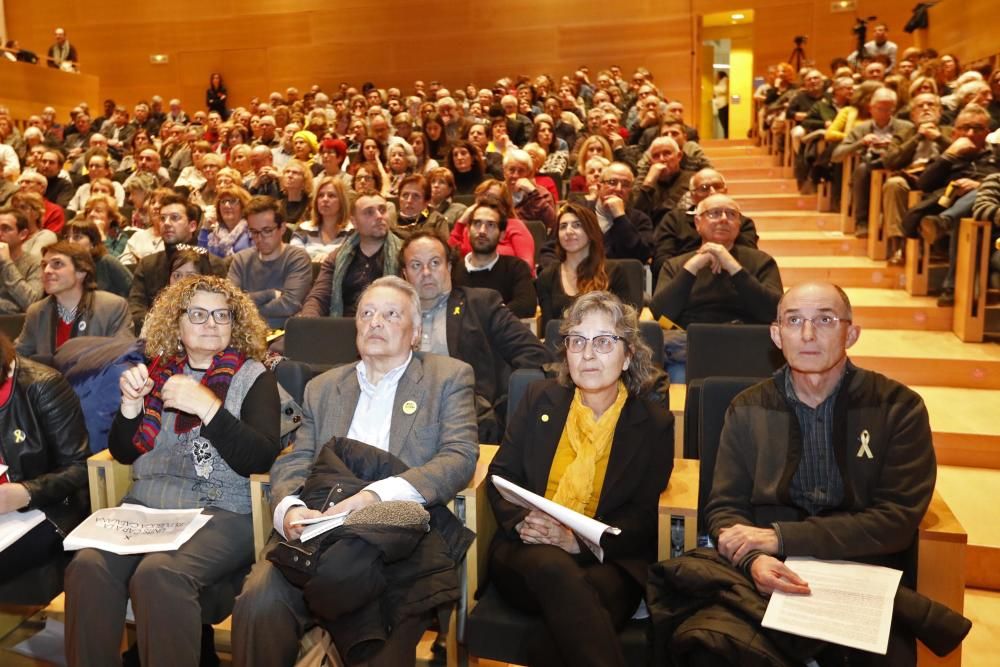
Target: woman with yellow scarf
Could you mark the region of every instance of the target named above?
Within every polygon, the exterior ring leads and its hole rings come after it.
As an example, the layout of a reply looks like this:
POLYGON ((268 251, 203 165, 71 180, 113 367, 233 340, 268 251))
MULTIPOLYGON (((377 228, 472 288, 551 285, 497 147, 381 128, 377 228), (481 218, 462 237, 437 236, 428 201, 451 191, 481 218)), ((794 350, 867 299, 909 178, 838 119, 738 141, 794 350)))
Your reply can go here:
POLYGON ((491 484, 488 493, 499 530, 491 546, 490 576, 505 602, 519 611, 540 615, 547 632, 529 647, 532 665, 625 666, 616 633, 636 611, 644 592, 647 566, 656 560, 657 501, 668 481, 673 465, 673 417, 666 409, 643 398, 652 379, 651 351, 640 339, 636 311, 608 292, 596 291, 580 296, 563 314, 558 378, 531 384, 509 421, 505 437, 488 471, 576 511, 621 529, 621 534, 602 538, 603 562, 566 527, 544 513, 526 510, 503 499, 491 484))

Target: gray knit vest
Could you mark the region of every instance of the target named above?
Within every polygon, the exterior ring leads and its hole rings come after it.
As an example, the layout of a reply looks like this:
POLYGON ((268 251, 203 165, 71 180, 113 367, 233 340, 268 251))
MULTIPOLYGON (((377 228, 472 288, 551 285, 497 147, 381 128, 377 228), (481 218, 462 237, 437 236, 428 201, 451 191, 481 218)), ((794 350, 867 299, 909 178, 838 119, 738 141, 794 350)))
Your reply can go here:
MULTIPOLYGON (((162 424, 153 449, 136 460, 132 467, 133 482, 123 502, 135 502, 156 509, 191 509, 211 507, 248 515, 251 511, 249 480, 232 469, 208 440, 200 435, 200 425, 186 433, 178 434, 174 432, 175 412, 163 410, 162 424)), ((265 369, 261 363, 248 359, 234 375, 229 387, 223 408, 239 419, 243 402, 251 386, 265 369)))

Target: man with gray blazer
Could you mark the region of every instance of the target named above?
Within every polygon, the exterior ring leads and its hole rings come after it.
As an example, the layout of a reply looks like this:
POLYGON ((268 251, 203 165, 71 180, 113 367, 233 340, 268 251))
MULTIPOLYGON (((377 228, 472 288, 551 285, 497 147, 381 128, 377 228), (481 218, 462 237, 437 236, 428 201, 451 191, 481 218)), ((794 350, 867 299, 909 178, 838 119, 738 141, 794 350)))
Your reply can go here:
MULTIPOLYGON (((382 500, 412 500, 426 505, 446 503, 468 484, 474 472, 478 453, 473 371, 469 364, 443 356, 415 352, 421 337, 421 310, 417 291, 400 277, 388 276, 375 280, 360 296, 357 311, 357 345, 362 361, 328 371, 308 383, 305 392, 302 423, 292 452, 276 460, 271 472, 274 529, 288 540, 298 539, 303 527, 298 521, 320 516, 323 512, 307 508, 297 496, 324 444, 335 436, 346 436, 390 452, 410 467, 401 475, 379 480, 324 512, 330 514, 356 510, 382 500)), ((292 586, 270 562, 263 558, 255 564, 234 609, 233 664, 239 667, 287 665, 295 663, 299 639, 311 620, 301 589, 292 586)), ((386 645, 368 664, 373 666, 405 664, 399 657, 408 655, 411 663, 415 646, 427 624, 424 618, 395 627, 386 645)), ((279 540, 273 535, 269 550, 279 540)))

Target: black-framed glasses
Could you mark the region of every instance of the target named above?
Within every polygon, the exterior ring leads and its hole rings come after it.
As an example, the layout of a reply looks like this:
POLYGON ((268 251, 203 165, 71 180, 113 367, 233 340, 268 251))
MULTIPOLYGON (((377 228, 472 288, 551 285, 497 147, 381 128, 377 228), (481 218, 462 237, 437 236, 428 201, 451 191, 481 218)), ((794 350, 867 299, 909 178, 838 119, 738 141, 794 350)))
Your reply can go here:
POLYGON ((206 323, 210 316, 217 325, 227 325, 232 323, 234 315, 232 309, 218 309, 210 311, 206 309, 197 307, 190 307, 185 311, 189 321, 193 324, 198 325, 206 323))
POLYGON ((251 238, 257 238, 262 237, 267 238, 271 236, 278 228, 278 226, 274 226, 258 230, 248 229, 248 233, 251 238))
POLYGON ((572 353, 582 353, 585 349, 588 342, 590 342, 594 351, 600 354, 608 354, 612 352, 618 341, 625 340, 621 336, 609 334, 604 334, 589 338, 576 334, 569 334, 564 337, 564 343, 567 350, 572 353))
POLYGON ((729 208, 718 207, 714 208, 708 209, 701 214, 711 221, 719 221, 725 218, 732 222, 736 222, 740 220, 742 214, 738 210, 729 208))
POLYGON ((808 319, 804 315, 793 313, 787 313, 779 319, 779 325, 785 328, 797 330, 802 329, 807 321, 811 323, 814 328, 818 330, 833 330, 842 322, 850 324, 853 320, 830 314, 820 314, 808 319))

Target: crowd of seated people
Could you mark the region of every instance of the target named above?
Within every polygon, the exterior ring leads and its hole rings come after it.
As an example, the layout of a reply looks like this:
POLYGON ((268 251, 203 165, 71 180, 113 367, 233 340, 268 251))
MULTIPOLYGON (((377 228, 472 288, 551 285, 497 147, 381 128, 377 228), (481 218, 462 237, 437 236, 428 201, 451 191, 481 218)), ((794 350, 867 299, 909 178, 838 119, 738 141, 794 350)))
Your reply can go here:
MULTIPOLYGON (((892 267, 906 264, 906 238, 923 239, 948 265, 938 302, 941 306, 954 305, 956 247, 960 219, 974 216, 974 205, 983 182, 1000 170, 1000 71, 980 62, 964 69, 954 55, 913 47, 900 51, 887 38, 887 27, 876 26, 877 41, 869 42, 863 58, 834 58, 827 73, 807 66, 798 73, 785 62, 769 70, 769 80, 754 93, 760 107, 760 124, 782 151, 786 134, 790 134, 788 164, 792 164, 801 193, 812 193, 822 181, 831 182, 834 201, 841 197, 842 161, 855 158, 849 184, 855 234, 866 239, 870 224, 884 225, 888 262, 892 267), (876 169, 886 170, 881 192, 872 191, 872 173, 876 169), (869 220, 872 196, 880 199, 881 220, 869 220), (910 206, 909 193, 920 191, 919 202, 910 206)), ((994 223, 992 239, 999 236, 996 218, 982 217, 994 223)), ((1000 257, 992 257, 993 271, 1000 269, 1000 257)))
MULTIPOLYGON (((185 110, 178 100, 136 103, 133 112, 109 99, 100 118, 81 104, 63 126, 51 108, 27 119, 23 132, 0 106, 6 190, 0 188, 0 312, 28 314, 15 353, 47 361, 72 337, 143 338, 150 363, 126 371, 109 446, 114 458, 134 465, 129 499, 162 508, 206 507, 218 517, 211 533, 175 557, 113 558, 89 551, 78 555, 68 575, 67 655, 72 665, 105 662, 122 630, 115 620, 95 634, 89 609, 110 603, 116 617, 130 587, 151 586, 135 603, 173 587, 177 570, 187 583, 158 609, 137 609, 143 664, 188 664, 199 651, 199 588, 248 564, 247 476, 268 469, 277 456, 275 379, 259 363, 290 317, 354 317, 360 362, 331 371, 307 387, 296 449, 275 463, 274 532, 268 550, 302 530, 292 522, 324 512, 301 489, 328 456, 373 456, 337 439, 357 440, 379 449, 379 472, 339 500, 358 512, 380 499, 443 505, 470 479, 476 443, 504 442, 496 468, 589 514, 605 507, 642 531, 642 539, 615 552, 613 567, 598 567, 558 524, 492 500, 504 530, 492 552, 504 596, 520 598, 548 565, 574 564, 568 579, 545 583, 587 591, 587 576, 605 577, 590 613, 595 632, 610 632, 627 620, 640 596, 651 559, 652 506, 671 469, 657 454, 630 490, 606 483, 629 449, 615 429, 620 415, 632 429, 644 419, 648 442, 672 441, 669 415, 642 394, 658 375, 636 330, 637 311, 620 261, 653 266, 652 313, 667 330, 666 359, 672 380, 684 380, 685 328, 692 323, 775 323, 783 288, 774 258, 757 249, 756 229, 698 144, 698 133, 684 122, 683 105, 660 94, 649 71, 639 67, 629 81, 617 67, 561 78, 501 79, 491 88, 449 89, 417 81, 410 96, 397 88, 290 89, 235 107, 218 75, 213 75, 205 110, 185 110), (550 458, 520 460, 528 425, 508 422, 507 383, 513 370, 545 368, 560 361, 560 380, 538 389, 516 415, 537 411, 536 399, 556 403, 566 430, 547 431, 550 458), (540 312, 543 323, 562 318, 557 360, 522 321, 540 312), (215 469, 169 458, 193 437, 212 455, 215 469), (226 570, 204 568, 198 553, 222 537, 226 570), (185 480, 216 486, 211 503, 185 486, 185 480), (517 545, 558 549, 538 562, 517 545), (254 447, 237 451, 233 440, 244 435, 254 447), (583 445, 586 467, 571 460, 583 445)), ((955 206, 984 209, 971 193, 983 182, 995 202, 982 213, 996 218, 998 181, 984 173, 995 161, 985 143, 987 126, 995 127, 995 103, 959 88, 947 104, 924 92, 907 100, 911 122, 895 121, 902 89, 872 83, 852 114, 839 112, 854 92, 853 71, 835 79, 835 96, 827 98, 827 81, 812 69, 791 117, 828 135, 835 125, 843 135, 830 160, 851 149, 901 168, 898 188, 922 189, 941 236, 963 215, 955 206), (940 129, 930 114, 947 110, 954 128, 940 129), (931 192, 950 185, 954 203, 946 207, 931 192), (909 157, 926 160, 923 174, 911 173, 909 157)), ((326 619, 310 588, 297 587, 266 560, 250 576, 234 618, 235 664, 247 665, 287 658, 311 615, 326 619)), ((431 617, 424 608, 385 640, 384 664, 409 651, 431 617)), ((795 73, 784 67, 767 95, 777 105, 797 91, 795 73)), ((921 234, 927 221, 897 207, 899 234, 921 234)), ((553 627, 556 654, 573 656, 572 628, 553 627)), ((816 333, 817 320, 793 321, 786 328, 816 333)), ((547 599, 521 600, 529 611, 547 610, 547 599)), ((818 136, 797 132, 803 152, 818 136)), ((317 571, 317 586, 332 585, 317 571)))

